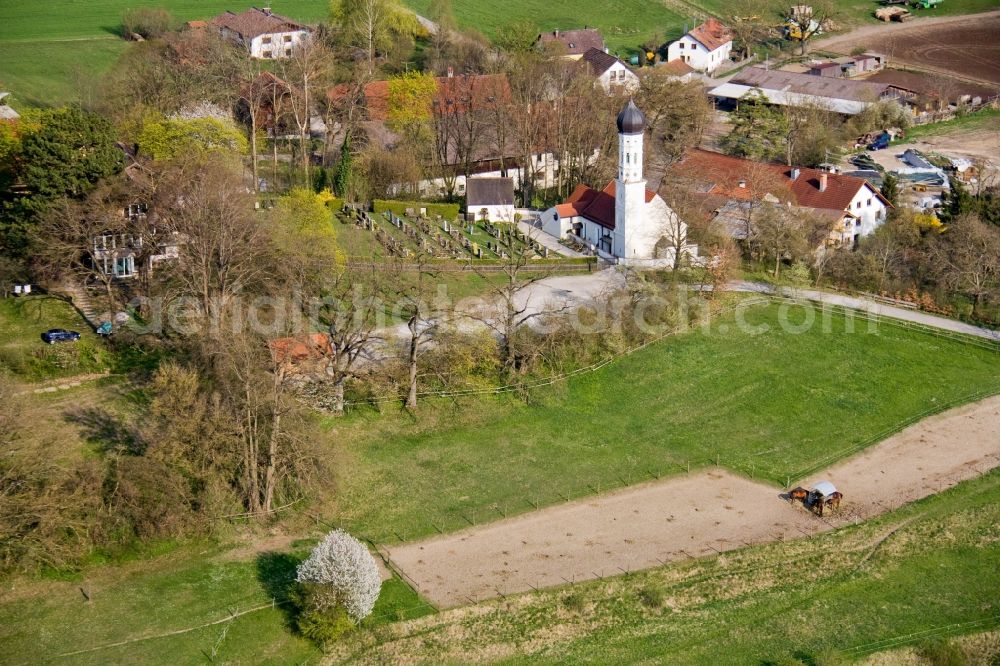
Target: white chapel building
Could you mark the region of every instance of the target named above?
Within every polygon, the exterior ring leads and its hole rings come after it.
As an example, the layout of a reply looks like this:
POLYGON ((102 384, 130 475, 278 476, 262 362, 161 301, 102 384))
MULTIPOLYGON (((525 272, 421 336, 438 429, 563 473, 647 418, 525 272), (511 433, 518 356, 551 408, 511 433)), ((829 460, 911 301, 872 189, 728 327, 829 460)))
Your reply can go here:
POLYGON ((697 255, 697 247, 686 243, 686 226, 659 195, 647 189, 643 173, 643 143, 646 118, 631 100, 616 118, 619 135, 619 157, 618 176, 601 191, 579 184, 566 201, 547 210, 541 215, 542 231, 558 238, 573 238, 589 246, 602 258, 619 264, 640 267, 668 267, 673 265, 676 248, 693 257, 697 255))

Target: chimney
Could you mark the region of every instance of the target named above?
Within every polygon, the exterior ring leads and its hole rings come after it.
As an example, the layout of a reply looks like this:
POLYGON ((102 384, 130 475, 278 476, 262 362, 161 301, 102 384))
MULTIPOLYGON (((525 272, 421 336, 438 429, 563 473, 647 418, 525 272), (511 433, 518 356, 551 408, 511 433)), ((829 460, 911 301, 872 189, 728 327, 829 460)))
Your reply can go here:
POLYGON ((740 180, 738 184, 739 187, 745 189, 747 185, 746 180, 740 180))
POLYGON ((828 174, 824 172, 820 175, 819 182, 819 192, 825 192, 827 188, 828 174))
POLYGON ((273 13, 270 7, 264 7, 260 10, 266 15, 269 16, 273 13))
POLYGON ((449 66, 447 69, 447 77, 451 79, 454 75, 454 71, 453 67, 449 66))
POLYGON ((792 181, 796 181, 800 174, 800 170, 797 168, 792 168, 791 171, 790 177, 792 181))

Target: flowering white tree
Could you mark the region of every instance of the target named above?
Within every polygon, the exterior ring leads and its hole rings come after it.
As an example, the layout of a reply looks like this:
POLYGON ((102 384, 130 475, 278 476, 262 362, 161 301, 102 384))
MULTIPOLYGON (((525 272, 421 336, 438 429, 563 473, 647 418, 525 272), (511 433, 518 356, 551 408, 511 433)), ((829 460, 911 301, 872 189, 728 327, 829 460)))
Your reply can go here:
POLYGON ((313 610, 324 611, 337 606, 341 606, 354 621, 358 622, 370 614, 380 593, 381 577, 376 563, 366 546, 343 530, 337 529, 329 534, 318 544, 309 557, 297 568, 297 582, 314 585, 317 593, 312 599, 318 606, 313 610))

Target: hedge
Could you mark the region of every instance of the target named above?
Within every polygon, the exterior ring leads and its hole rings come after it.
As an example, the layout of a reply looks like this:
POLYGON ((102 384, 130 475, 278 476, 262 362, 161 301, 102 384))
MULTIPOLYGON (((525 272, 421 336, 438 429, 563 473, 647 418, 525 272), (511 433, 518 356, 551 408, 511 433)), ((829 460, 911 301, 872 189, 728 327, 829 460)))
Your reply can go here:
POLYGON ((403 201, 375 200, 373 205, 375 214, 380 214, 388 210, 400 217, 405 216, 407 207, 417 212, 422 208, 426 209, 427 216, 431 217, 440 216, 447 220, 455 220, 459 215, 460 206, 456 203, 433 203, 414 201, 403 201))

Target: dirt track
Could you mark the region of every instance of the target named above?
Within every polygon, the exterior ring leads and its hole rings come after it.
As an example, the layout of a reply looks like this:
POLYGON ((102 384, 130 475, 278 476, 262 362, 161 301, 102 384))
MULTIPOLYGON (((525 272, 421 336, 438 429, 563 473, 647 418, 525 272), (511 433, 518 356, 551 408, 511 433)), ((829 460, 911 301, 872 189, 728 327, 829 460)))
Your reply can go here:
POLYGON ((415 582, 421 594, 440 607, 452 607, 497 596, 652 567, 673 560, 739 548, 751 543, 794 538, 831 529, 848 522, 870 517, 941 490, 1000 465, 1000 395, 925 420, 808 480, 831 479, 846 496, 840 513, 824 521, 781 499, 780 490, 718 469, 633 487, 587 500, 576 501, 457 533, 386 549, 393 563, 415 582))
POLYGON ((927 18, 918 12, 920 18, 906 23, 894 23, 862 27, 846 34, 815 41, 814 49, 847 54, 857 47, 888 54, 891 63, 908 65, 927 70, 954 75, 971 80, 1000 84, 1000 43, 995 39, 1000 27, 1000 10, 973 15, 927 18))

